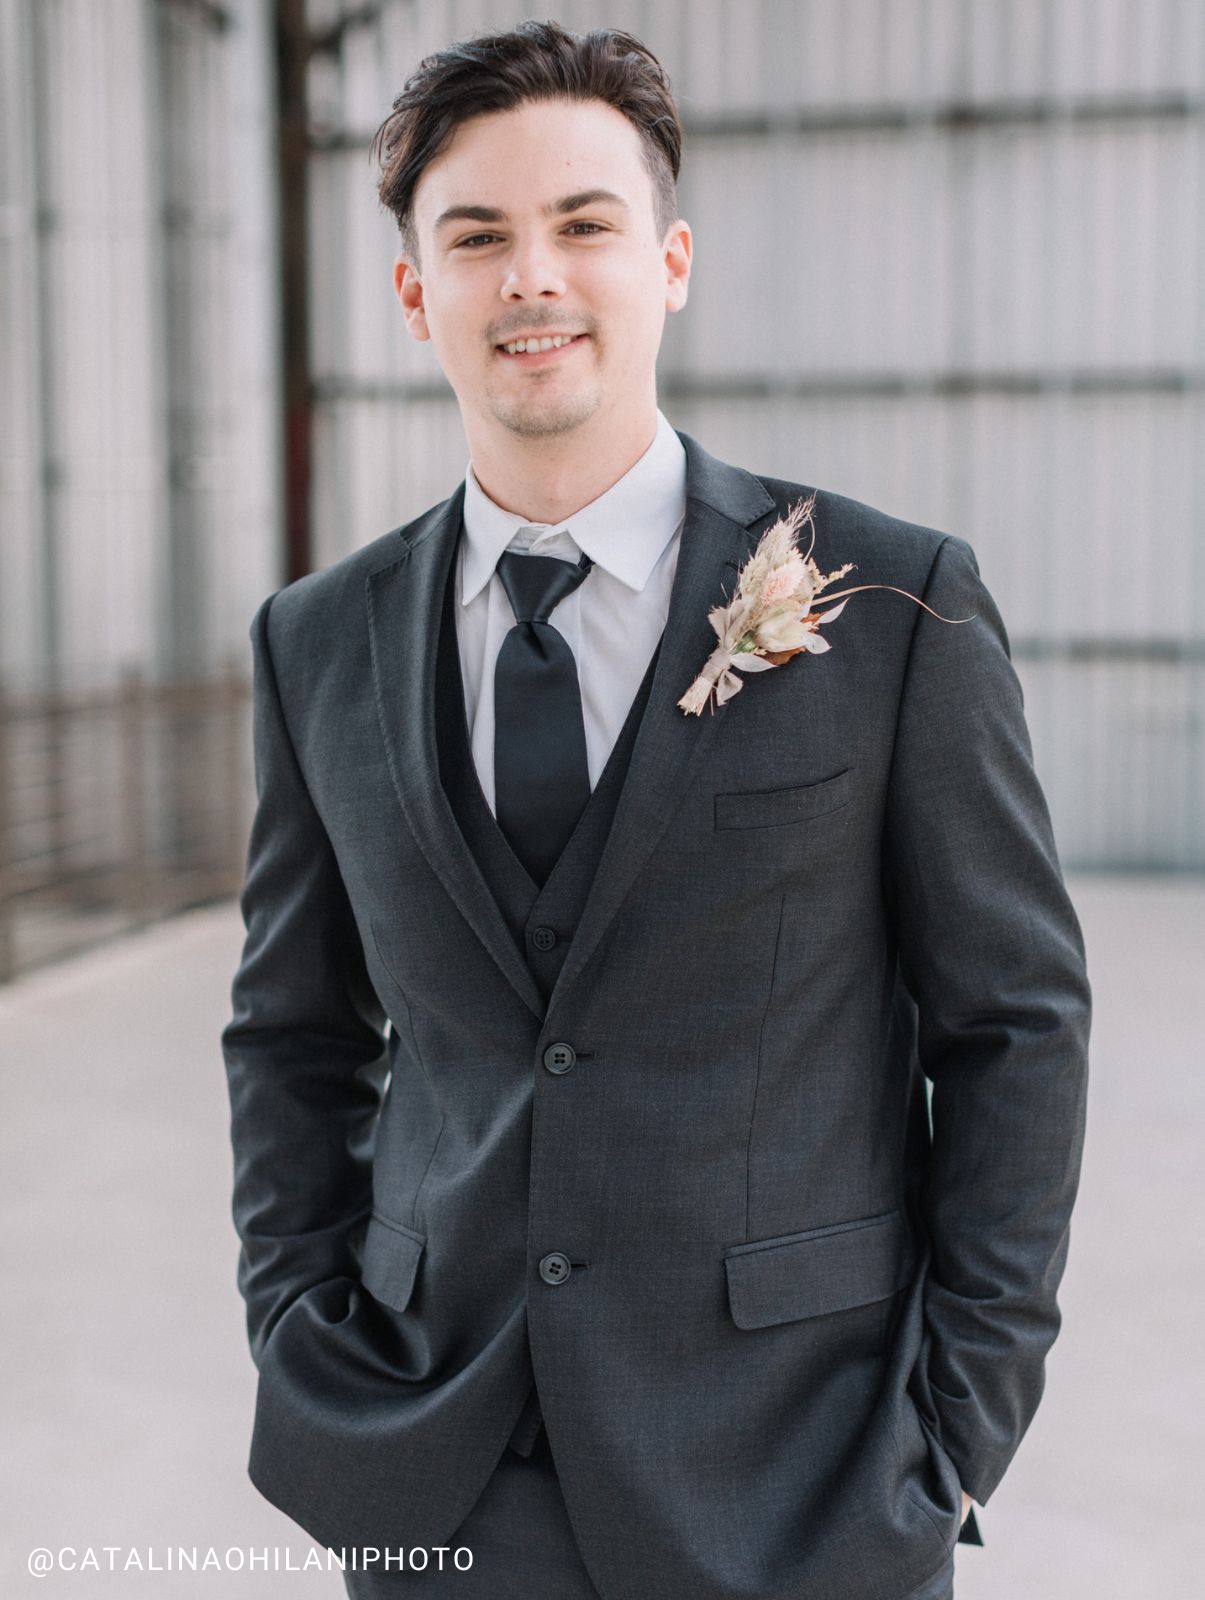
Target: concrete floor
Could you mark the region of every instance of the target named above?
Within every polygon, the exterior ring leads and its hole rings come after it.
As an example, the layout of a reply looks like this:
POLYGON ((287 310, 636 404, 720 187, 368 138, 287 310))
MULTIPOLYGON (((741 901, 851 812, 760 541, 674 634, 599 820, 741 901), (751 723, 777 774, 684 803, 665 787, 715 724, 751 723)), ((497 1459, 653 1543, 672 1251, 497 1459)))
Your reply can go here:
MULTIPOLYGON (((244 1472, 255 1385, 235 1282, 226 1091, 219 1042, 243 933, 233 902, 183 918, 0 988, 0 1147, 6 1190, 0 1229, 5 1261, 3 1458, 0 1464, 0 1596, 130 1597, 343 1596, 342 1579, 327 1572, 83 1572, 25 1577, 26 1556, 34 1546, 115 1547, 166 1566, 168 1547, 277 1550, 297 1568, 312 1547, 307 1536, 259 1496, 244 1472)), ((1202 1600, 1200 1460, 1205 1400, 1201 1145, 1205 1122, 1205 879, 1070 877, 1084 929, 1095 999, 1089 1120, 1083 1178, 1061 1298, 1065 1325, 1048 1361, 1046 1396, 1005 1480, 980 1518, 985 1547, 957 1547, 957 1600, 1202 1600)))

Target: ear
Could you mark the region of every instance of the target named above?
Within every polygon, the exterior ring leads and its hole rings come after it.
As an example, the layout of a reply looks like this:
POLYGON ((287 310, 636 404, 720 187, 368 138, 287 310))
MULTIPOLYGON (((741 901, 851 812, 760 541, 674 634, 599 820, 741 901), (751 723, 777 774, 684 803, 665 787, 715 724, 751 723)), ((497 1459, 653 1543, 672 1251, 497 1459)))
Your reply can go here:
POLYGON ((692 237, 690 225, 681 219, 673 223, 666 236, 663 249, 667 288, 666 295, 666 309, 672 312, 679 310, 686 304, 691 263, 692 237))
POLYGON ((395 259, 393 270, 393 283, 395 292, 401 304, 408 331, 416 340, 425 341, 431 338, 426 319, 421 279, 412 263, 402 254, 395 259))

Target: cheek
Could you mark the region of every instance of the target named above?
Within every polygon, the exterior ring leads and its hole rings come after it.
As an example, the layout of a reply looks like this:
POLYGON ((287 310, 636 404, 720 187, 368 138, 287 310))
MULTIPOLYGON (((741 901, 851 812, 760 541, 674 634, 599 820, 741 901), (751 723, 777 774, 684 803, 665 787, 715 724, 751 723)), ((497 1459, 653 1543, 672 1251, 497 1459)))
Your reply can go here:
POLYGON ((634 286, 630 275, 624 282, 611 286, 605 301, 598 301, 600 328, 605 336, 609 353, 624 349, 643 348, 657 342, 662 312, 657 296, 657 286, 644 282, 634 286))
POLYGON ((454 371, 471 365, 475 353, 472 348, 473 341, 468 333, 458 328, 456 318, 453 317, 438 324, 438 331, 433 333, 432 345, 440 366, 446 372, 454 371))

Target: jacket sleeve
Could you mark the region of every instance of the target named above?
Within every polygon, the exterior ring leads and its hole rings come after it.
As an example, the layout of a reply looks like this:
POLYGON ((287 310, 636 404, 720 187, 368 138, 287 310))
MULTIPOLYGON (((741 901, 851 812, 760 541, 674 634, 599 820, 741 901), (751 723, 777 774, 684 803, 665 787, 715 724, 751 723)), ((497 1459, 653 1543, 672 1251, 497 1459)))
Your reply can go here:
POLYGON ((233 1014, 222 1036, 231 1112, 234 1223, 241 1242, 237 1283, 245 1301, 250 1345, 257 1367, 271 1331, 291 1302, 317 1282, 360 1272, 354 1233, 371 1208, 372 1141, 388 1065, 384 1013, 368 978, 360 939, 333 849, 307 788, 284 718, 269 646, 269 614, 274 595, 262 603, 250 627, 253 656, 253 734, 256 805, 240 907, 247 935, 232 988, 233 1014))
POLYGON ((947 535, 934 557, 923 599, 944 617, 974 620, 949 624, 918 608, 899 711, 884 832, 884 889, 896 932, 900 976, 915 1006, 919 1060, 931 1084, 932 1150, 920 1203, 933 1247, 924 1300, 929 1379, 942 1442, 971 1498, 983 1505, 998 1486, 1035 1413, 1043 1390, 1045 1357, 1061 1326, 1056 1294, 1064 1269, 1084 1143, 1091 999, 1081 931, 1063 881, 1046 802, 1035 773, 1021 692, 1001 615, 980 577, 974 551, 964 539, 947 535))

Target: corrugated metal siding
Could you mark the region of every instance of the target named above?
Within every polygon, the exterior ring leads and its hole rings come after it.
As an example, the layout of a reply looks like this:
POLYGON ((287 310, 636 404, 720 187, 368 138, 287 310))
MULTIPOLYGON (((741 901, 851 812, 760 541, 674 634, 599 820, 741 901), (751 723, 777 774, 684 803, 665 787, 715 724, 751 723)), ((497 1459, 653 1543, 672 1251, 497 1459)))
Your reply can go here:
POLYGON ((236 892, 245 861, 245 808, 250 799, 247 630, 255 605, 281 581, 273 92, 270 0, 0 0, 0 594, 0 979, 192 903, 236 892))
POLYGON ((3 253, 5 358, 16 381, 5 386, 0 432, 0 672, 12 690, 49 683, 109 684, 124 665, 166 675, 204 671, 231 654, 244 655, 249 615, 280 570, 270 7, 267 0, 226 0, 222 5, 159 0, 0 0, 0 99, 5 137, 0 166, 0 249, 3 253))
MULTIPOLYGON (((667 321, 659 393, 670 418, 729 460, 838 491, 970 539, 1009 628, 1042 777, 1067 865, 1205 867, 1205 417, 1205 6, 1180 0, 756 0, 597 5, 575 0, 555 13, 568 27, 629 26, 664 59, 688 128, 680 201, 697 243, 689 308, 667 321)), ((324 562, 411 516, 456 486, 467 454, 456 406, 431 352, 408 338, 389 283, 396 234, 377 210, 367 143, 402 81, 424 53, 480 28, 511 25, 527 13, 509 5, 383 0, 373 22, 360 6, 312 3, 314 26, 359 14, 313 77, 320 133, 314 159, 316 373, 319 402, 318 547, 324 562)))
MULTIPOLYGON (((644 36, 669 66, 688 127, 681 205, 697 239, 689 308, 667 322, 660 395, 670 417, 728 459, 836 490, 971 539, 1010 629, 1040 766, 1068 864, 1205 867, 1205 193, 1205 7, 1196 0, 665 0, 625 1, 602 18, 644 36)), ((14 687, 46 677, 111 678, 123 661, 157 671, 195 670, 245 646, 250 610, 281 577, 270 0, 0 0, 0 270, 7 383, 0 391, 0 671, 14 687)), ((449 493, 463 473, 467 450, 454 400, 429 347, 408 339, 390 284, 395 229, 377 207, 368 141, 403 79, 425 52, 480 28, 511 25, 526 13, 512 5, 423 0, 310 0, 311 27, 343 26, 311 65, 315 560, 324 565, 449 493)), ((576 0, 556 12, 569 27, 598 25, 597 6, 576 0)))
POLYGON ((149 160, 153 122, 153 41, 139 0, 118 0, 110 9, 57 0, 33 6, 5 3, 6 82, 14 82, 23 112, 15 129, 18 162, 6 176, 6 235, 20 259, 21 303, 12 308, 26 362, 21 376, 30 386, 13 397, 17 409, 36 408, 36 420, 7 437, 27 453, 6 456, 2 477, 21 497, 13 510, 36 510, 38 522, 15 516, 4 542, 20 551, 21 574, 31 586, 5 602, 5 676, 33 671, 43 655, 53 661, 147 658, 153 640, 155 532, 165 521, 164 415, 159 385, 162 330, 155 284, 157 212, 149 160))
POLYGON ((46 393, 40 361, 41 295, 38 254, 31 39, 23 11, 11 0, 0 0, 0 62, 4 91, 0 96, 0 360, 4 375, 0 385, 0 674, 9 675, 36 652, 46 601, 46 571, 38 534, 45 524, 44 442, 46 393), (4 597, 21 596, 18 605, 4 597))

